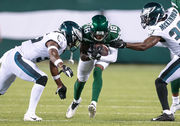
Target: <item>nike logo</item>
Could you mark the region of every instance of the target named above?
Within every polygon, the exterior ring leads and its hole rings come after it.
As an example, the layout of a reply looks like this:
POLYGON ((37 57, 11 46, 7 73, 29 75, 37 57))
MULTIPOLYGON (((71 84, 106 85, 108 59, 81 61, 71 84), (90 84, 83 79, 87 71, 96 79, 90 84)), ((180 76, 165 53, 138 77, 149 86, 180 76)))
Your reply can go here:
POLYGON ((30 119, 37 120, 37 118, 30 117, 32 118, 30 119))

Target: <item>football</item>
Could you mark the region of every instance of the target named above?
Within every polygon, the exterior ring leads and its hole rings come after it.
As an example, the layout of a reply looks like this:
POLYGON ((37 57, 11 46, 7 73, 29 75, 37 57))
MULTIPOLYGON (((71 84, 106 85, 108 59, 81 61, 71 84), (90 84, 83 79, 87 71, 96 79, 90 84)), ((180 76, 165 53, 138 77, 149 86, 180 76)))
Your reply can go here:
POLYGON ((102 44, 95 44, 95 48, 98 49, 96 48, 101 48, 100 55, 103 56, 107 56, 109 51, 109 49, 106 45, 102 44))

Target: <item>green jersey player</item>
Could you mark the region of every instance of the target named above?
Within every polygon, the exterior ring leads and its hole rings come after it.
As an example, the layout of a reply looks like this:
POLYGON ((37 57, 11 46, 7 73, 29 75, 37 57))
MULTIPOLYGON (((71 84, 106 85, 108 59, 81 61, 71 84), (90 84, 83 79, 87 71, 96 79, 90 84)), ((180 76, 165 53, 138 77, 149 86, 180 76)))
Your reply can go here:
POLYGON ((120 40, 120 29, 118 26, 109 24, 105 16, 101 15, 95 15, 92 19, 92 23, 86 24, 82 27, 83 37, 83 41, 81 42, 80 49, 80 58, 78 66, 77 80, 74 85, 74 99, 67 111, 66 116, 68 118, 70 118, 74 116, 75 112, 79 105, 81 101, 81 93, 83 89, 85 84, 88 79, 91 72, 93 69, 93 74, 94 80, 92 86, 92 97, 90 105, 88 107, 89 114, 90 118, 91 118, 95 117, 96 109, 96 107, 101 90, 102 86, 102 74, 103 70, 107 68, 110 62, 115 62, 117 59, 118 50, 119 49, 115 48, 115 41, 120 40), (94 45, 99 43, 104 44, 108 47, 109 51, 107 56, 103 56, 99 54, 97 50, 94 47, 94 45))
MULTIPOLYGON (((177 112, 175 111, 180 109, 179 91, 180 85, 180 79, 178 79, 171 82, 172 99, 172 104, 170 108, 170 109, 173 113, 177 112)), ((171 3, 173 7, 175 7, 178 11, 180 14, 180 0, 171 0, 171 3)), ((172 55, 173 57, 173 54, 172 55)))

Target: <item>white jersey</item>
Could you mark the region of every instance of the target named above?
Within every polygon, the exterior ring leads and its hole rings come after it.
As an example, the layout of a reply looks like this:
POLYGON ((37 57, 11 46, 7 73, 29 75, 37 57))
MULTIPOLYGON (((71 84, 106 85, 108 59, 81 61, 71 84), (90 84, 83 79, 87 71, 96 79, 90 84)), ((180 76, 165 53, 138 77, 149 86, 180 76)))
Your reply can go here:
POLYGON ((46 73, 45 73, 39 69, 35 63, 49 58, 48 48, 46 47, 46 43, 51 40, 57 43, 60 47, 58 51, 59 55, 66 49, 67 45, 67 41, 64 35, 57 31, 55 32, 51 32, 41 37, 23 42, 21 46, 18 46, 6 52, 3 56, 1 60, 0 75, 0 94, 4 94, 17 77, 18 77, 24 80, 33 82, 37 84, 43 83, 41 84, 44 85, 45 81, 42 79, 47 78, 47 77, 46 73))
POLYGON ((170 51, 176 55, 179 55, 180 57, 180 20, 179 13, 176 9, 172 7, 173 8, 169 8, 166 13, 167 15, 167 16, 166 20, 162 21, 161 21, 154 26, 150 26, 149 29, 148 29, 151 36, 158 36, 162 37, 165 41, 166 42, 161 42, 164 46, 168 47, 170 51))
POLYGON ((58 52, 60 56, 66 48, 67 46, 67 41, 64 35, 61 33, 57 31, 53 32, 51 32, 40 37, 26 41, 23 42, 22 45, 17 47, 21 54, 24 58, 30 60, 34 62, 37 62, 48 59, 49 57, 48 48, 46 47, 46 43, 51 40, 55 42, 58 42, 56 43, 60 46, 60 50, 59 48, 58 52))

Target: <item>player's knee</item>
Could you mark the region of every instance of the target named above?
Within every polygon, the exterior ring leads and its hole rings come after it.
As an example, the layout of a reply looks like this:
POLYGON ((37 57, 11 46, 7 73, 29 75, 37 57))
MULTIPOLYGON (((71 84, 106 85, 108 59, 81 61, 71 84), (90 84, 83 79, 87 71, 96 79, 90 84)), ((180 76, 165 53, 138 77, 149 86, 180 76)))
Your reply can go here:
POLYGON ((78 79, 76 80, 80 83, 86 83, 86 81, 82 81, 78 79))
POLYGON ((155 84, 157 88, 164 86, 166 86, 168 84, 160 78, 158 78, 155 80, 155 84))
POLYGON ((85 77, 78 77, 78 82, 86 82, 88 80, 88 76, 83 76, 85 77))
POLYGON ((48 80, 47 76, 41 76, 37 81, 36 79, 36 83, 42 85, 42 86, 46 86, 47 80, 48 80))
POLYGON ((78 81, 81 82, 86 82, 88 80, 89 76, 89 74, 86 74, 82 75, 84 74, 79 74, 78 76, 77 74, 78 81))

